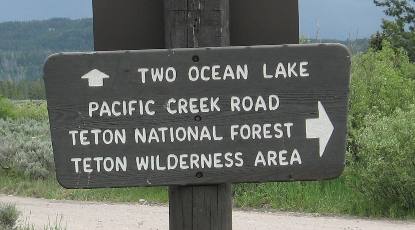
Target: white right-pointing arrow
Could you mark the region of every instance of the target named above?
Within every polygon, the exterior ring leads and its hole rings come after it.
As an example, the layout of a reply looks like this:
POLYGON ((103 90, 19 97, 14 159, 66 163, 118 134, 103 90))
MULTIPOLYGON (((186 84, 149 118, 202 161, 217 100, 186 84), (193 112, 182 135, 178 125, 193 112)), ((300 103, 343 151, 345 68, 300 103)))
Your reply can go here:
POLYGON ((308 139, 314 139, 318 138, 319 140, 319 147, 320 157, 322 157, 324 153, 328 143, 333 133, 334 129, 334 127, 327 114, 325 109, 320 101, 318 103, 319 118, 315 119, 307 119, 306 122, 306 134, 308 139))

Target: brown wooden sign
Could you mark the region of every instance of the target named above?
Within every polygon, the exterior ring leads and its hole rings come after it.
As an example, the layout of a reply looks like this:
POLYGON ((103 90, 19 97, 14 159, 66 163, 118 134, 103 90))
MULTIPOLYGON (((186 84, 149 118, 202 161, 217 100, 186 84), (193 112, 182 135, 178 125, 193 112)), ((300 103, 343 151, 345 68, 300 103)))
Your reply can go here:
POLYGON ((81 188, 147 186, 278 181, 316 180, 335 178, 340 175, 344 168, 350 59, 350 55, 344 46, 332 44, 318 45, 298 45, 216 48, 105 52, 56 54, 50 57, 45 66, 45 78, 53 147, 58 181, 66 188, 81 188))

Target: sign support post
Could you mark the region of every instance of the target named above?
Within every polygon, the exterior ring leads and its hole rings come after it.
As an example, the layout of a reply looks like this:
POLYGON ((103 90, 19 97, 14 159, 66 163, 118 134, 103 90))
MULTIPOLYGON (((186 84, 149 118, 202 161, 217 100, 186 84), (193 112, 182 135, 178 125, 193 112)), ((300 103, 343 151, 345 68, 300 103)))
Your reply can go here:
MULTIPOLYGON (((207 1, 199 0, 164 0, 165 14, 165 42, 167 48, 188 48, 228 46, 230 44, 229 29, 229 0, 211 0, 207 1)), ((170 230, 202 230, 206 229, 225 230, 232 230, 232 197, 231 184, 220 184, 196 186, 169 186, 170 230)), ((200 61, 198 56, 193 56, 192 61, 196 63, 200 61)), ((194 176, 199 178, 204 176, 200 171, 194 176)), ((201 120, 204 116, 197 115, 194 120, 201 120)))
MULTIPOLYGON (((346 47, 338 44, 282 45, 255 45, 272 43, 279 33, 286 37, 282 40, 296 43, 298 31, 284 32, 298 21, 297 1, 293 0, 214 0, 128 0, 117 2, 110 0, 94 0, 95 50, 119 50, 110 52, 61 53, 50 56, 44 66, 44 76, 57 180, 64 188, 82 189, 148 186, 169 186, 170 230, 232 230, 232 194, 231 183, 263 182, 311 181, 332 179, 340 176, 345 166, 348 97, 349 92, 351 56, 346 47), (254 14, 263 13, 268 4, 279 10, 286 8, 277 6, 281 2, 291 5, 290 22, 274 30, 272 25, 267 25, 268 29, 256 28, 267 16, 255 16, 259 22, 238 20, 254 7, 254 14), (260 37, 267 39, 256 40, 257 29, 260 37), (244 32, 252 36, 244 37, 244 32)), ((265 15, 283 17, 268 8, 265 15)))

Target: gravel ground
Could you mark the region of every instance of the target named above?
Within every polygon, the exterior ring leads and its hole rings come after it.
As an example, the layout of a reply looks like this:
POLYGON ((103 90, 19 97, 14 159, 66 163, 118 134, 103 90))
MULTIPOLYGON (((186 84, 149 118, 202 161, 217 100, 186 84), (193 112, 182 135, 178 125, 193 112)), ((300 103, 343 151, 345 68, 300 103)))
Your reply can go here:
MULTIPOLYGON (((62 225, 69 230, 91 230, 95 229, 114 230, 140 229, 145 230, 168 229, 168 207, 164 206, 153 206, 134 204, 113 204, 86 202, 68 201, 59 201, 40 199, 24 198, 0 195, 0 202, 16 204, 17 208, 23 213, 23 220, 35 225, 36 229, 43 229, 43 226, 50 222, 54 223, 56 219, 62 218, 62 225)), ((415 222, 410 222, 383 220, 360 219, 347 217, 328 217, 294 213, 270 213, 234 210, 233 215, 233 229, 238 230, 311 230, 381 230, 415 230, 415 222)))

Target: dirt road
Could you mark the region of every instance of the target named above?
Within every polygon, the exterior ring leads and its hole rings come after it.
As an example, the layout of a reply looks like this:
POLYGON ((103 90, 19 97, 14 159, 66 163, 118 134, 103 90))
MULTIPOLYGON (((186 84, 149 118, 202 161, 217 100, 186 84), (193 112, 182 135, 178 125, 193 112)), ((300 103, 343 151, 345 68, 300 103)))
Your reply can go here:
MULTIPOLYGON (((96 229, 111 230, 138 230, 163 230, 168 229, 168 207, 158 206, 152 206, 133 204, 111 204, 84 202, 68 201, 53 201, 41 199, 24 198, 0 195, 0 202, 5 203, 14 203, 23 214, 25 220, 33 224, 40 229, 49 222, 54 222, 56 218, 63 217, 63 226, 66 226, 68 230, 92 230, 96 229)), ((249 212, 235 210, 233 213, 233 229, 238 230, 320 230, 409 230, 415 230, 415 222, 407 222, 380 220, 372 220, 336 217, 319 217, 310 215, 287 213, 271 213, 249 212)))

